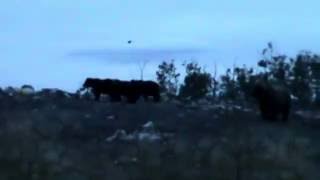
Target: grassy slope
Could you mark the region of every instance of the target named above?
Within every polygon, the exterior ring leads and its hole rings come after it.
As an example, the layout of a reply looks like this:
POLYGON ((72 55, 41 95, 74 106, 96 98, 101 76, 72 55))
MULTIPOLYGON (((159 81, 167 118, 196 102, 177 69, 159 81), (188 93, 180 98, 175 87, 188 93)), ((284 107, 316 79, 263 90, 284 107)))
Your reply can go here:
POLYGON ((58 99, 46 97, 40 99, 24 96, 2 97, 0 103, 0 179, 132 179, 136 180, 153 179, 254 179, 320 179, 320 148, 319 138, 320 132, 318 128, 302 124, 300 119, 293 116, 288 124, 264 122, 260 119, 257 113, 231 109, 227 110, 215 108, 207 109, 182 107, 172 103, 163 103, 157 104, 141 102, 135 105, 130 105, 123 103, 112 104, 108 103, 64 98, 58 99), (115 130, 120 128, 132 132, 148 121, 153 121, 161 132, 167 132, 174 133, 174 137, 165 141, 149 143, 145 142, 127 142, 117 141, 108 143, 103 140, 113 134, 115 130))

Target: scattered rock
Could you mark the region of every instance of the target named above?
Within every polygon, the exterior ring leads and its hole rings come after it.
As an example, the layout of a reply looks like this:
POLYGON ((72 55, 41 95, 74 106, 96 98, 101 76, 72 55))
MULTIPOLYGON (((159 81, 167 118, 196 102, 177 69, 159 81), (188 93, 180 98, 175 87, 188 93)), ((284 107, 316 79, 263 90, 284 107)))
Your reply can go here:
POLYGON ((290 96, 293 101, 295 101, 299 100, 299 98, 291 94, 290 96))
POLYGON ((20 90, 20 93, 24 95, 31 95, 35 94, 35 89, 30 85, 23 85, 20 90))

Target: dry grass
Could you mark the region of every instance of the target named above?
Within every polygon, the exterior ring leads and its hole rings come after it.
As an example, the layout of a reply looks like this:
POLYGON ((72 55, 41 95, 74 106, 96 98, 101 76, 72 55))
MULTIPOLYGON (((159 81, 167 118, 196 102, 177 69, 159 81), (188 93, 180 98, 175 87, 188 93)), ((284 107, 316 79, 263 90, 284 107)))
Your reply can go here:
POLYGON ((135 105, 100 103, 90 101, 70 99, 42 99, 34 100, 30 97, 12 97, 0 100, 0 179, 8 180, 23 179, 47 179, 77 179, 84 180, 95 179, 136 180, 180 179, 257 180, 281 180, 320 179, 320 155, 319 130, 299 123, 298 119, 292 118, 288 124, 263 122, 255 113, 232 109, 213 109, 189 108, 168 103, 159 104, 147 103, 140 103, 135 105), (174 132, 174 137, 165 141, 149 143, 145 142, 125 142, 119 141, 108 143, 103 140, 119 128, 130 132, 134 131, 147 121, 153 121, 161 132, 174 132))

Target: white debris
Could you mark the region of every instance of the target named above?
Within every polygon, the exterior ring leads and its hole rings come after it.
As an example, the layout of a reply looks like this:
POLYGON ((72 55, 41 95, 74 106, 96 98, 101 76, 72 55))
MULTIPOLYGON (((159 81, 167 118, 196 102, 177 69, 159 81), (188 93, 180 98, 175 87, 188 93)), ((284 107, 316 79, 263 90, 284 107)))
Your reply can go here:
POLYGON ((110 142, 116 140, 118 140, 131 141, 136 139, 136 135, 135 135, 136 133, 131 134, 127 134, 125 130, 121 129, 119 130, 118 130, 114 133, 115 134, 111 136, 106 139, 106 141, 110 142))
POLYGON ((107 119, 110 120, 114 120, 115 118, 115 116, 114 115, 111 115, 107 116, 107 119))
POLYGON ((213 109, 224 109, 222 110, 226 109, 226 105, 222 104, 214 104, 216 105, 211 105, 209 106, 213 109))
POLYGON ((138 158, 134 157, 132 158, 131 159, 132 162, 137 162, 138 160, 138 158))
POLYGON ((149 121, 143 125, 142 126, 142 127, 147 129, 154 128, 154 123, 151 121, 149 121))
POLYGON ((107 138, 106 139, 107 142, 111 142, 117 139, 122 139, 126 137, 127 135, 125 131, 126 130, 124 130, 120 129, 122 130, 117 130, 113 135, 107 138))
POLYGON ((252 112, 254 110, 247 108, 243 108, 242 110, 245 112, 252 112))
POLYGON ((290 96, 292 100, 298 100, 298 97, 295 96, 291 94, 290 96))
POLYGON ((143 141, 156 141, 161 139, 161 137, 160 133, 156 132, 154 123, 151 121, 150 121, 146 123, 142 126, 144 128, 137 134, 138 136, 138 140, 143 141))
POLYGON ((152 141, 150 142, 155 141, 161 140, 161 138, 160 134, 156 133, 155 133, 142 132, 138 133, 138 140, 141 141, 152 141))
POLYGON ((237 105, 233 105, 233 108, 239 110, 243 109, 242 108, 241 106, 237 105))
POLYGON ((155 126, 153 122, 151 121, 150 121, 143 125, 142 124, 142 129, 139 131, 134 131, 133 133, 129 134, 127 134, 125 130, 121 129, 116 131, 113 135, 107 138, 106 139, 107 142, 111 142, 115 140, 134 141, 132 140, 138 141, 142 141, 153 142, 161 140, 162 138, 166 138, 174 136, 171 134, 163 134, 163 135, 155 130, 155 126))

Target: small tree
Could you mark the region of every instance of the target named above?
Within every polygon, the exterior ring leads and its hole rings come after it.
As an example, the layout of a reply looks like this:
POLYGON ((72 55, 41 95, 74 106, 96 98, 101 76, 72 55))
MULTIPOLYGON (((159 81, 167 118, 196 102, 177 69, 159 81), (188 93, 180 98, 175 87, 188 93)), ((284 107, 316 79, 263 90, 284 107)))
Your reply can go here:
POLYGON ((157 80, 160 85, 161 89, 161 92, 165 93, 169 96, 175 96, 177 95, 178 87, 178 79, 180 75, 177 71, 174 62, 174 60, 171 60, 171 62, 167 62, 163 61, 158 67, 158 71, 156 72, 157 80))
POLYGON ((255 77, 253 74, 253 69, 251 68, 247 68, 244 64, 242 68, 236 67, 234 70, 234 71, 236 75, 236 85, 235 87, 238 92, 239 90, 239 92, 235 94, 238 94, 238 98, 244 99, 248 100, 248 99, 251 95, 251 90, 253 87, 255 81, 255 77))
POLYGON ((311 85, 313 89, 313 93, 315 96, 314 101, 316 105, 320 105, 320 57, 317 55, 313 55, 311 61, 310 66, 311 72, 311 76, 312 80, 311 85))
POLYGON ((216 99, 218 91, 219 85, 218 79, 217 76, 217 67, 215 63, 214 69, 214 73, 212 79, 212 86, 211 84, 212 88, 212 95, 214 99, 216 99))
POLYGON ((220 88, 221 89, 220 96, 223 99, 235 99, 237 95, 236 84, 231 73, 231 69, 229 68, 225 71, 227 72, 223 75, 221 75, 221 79, 220 88))
POLYGON ((144 70, 148 62, 147 60, 146 60, 141 63, 140 61, 139 63, 140 77, 141 80, 143 80, 144 70))
POLYGON ((238 102, 245 102, 251 99, 251 91, 256 80, 258 76, 254 74, 253 68, 247 68, 244 64, 243 67, 235 67, 235 65, 233 69, 227 69, 225 74, 221 76, 220 91, 220 97, 224 100, 229 100, 234 101, 241 100, 238 102))
POLYGON ((180 89, 179 96, 183 98, 189 98, 192 100, 196 100, 205 97, 210 91, 212 83, 211 75, 203 70, 202 69, 196 62, 191 62, 186 64, 182 64, 186 69, 186 75, 184 79, 184 84, 180 86, 182 87, 180 89))
POLYGON ((294 61, 293 59, 292 78, 290 85, 290 88, 293 95, 297 97, 300 103, 305 104, 307 104, 311 102, 312 94, 312 90, 310 85, 311 79, 311 73, 309 64, 311 60, 311 55, 310 57, 308 53, 300 53, 300 55, 299 53, 294 61))

